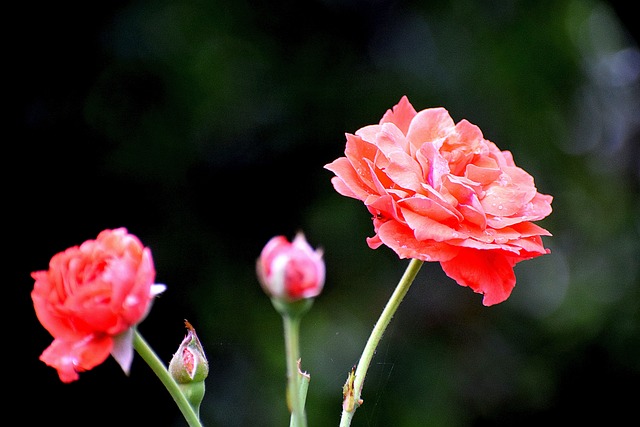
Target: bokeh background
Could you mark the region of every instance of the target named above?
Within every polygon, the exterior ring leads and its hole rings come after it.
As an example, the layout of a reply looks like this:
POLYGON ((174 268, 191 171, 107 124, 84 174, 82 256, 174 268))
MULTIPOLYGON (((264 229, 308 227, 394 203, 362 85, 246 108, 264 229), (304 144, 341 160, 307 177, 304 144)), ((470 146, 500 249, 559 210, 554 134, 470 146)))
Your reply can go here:
POLYGON ((4 373, 9 372, 5 417, 18 416, 24 425, 186 426, 171 398, 138 355, 127 378, 111 358, 70 385, 59 382, 56 372, 37 359, 52 339, 36 320, 30 300, 31 271, 46 269, 51 255, 96 236, 103 229, 125 226, 153 250, 158 281, 169 286, 139 329, 167 364, 185 334, 183 318, 194 324, 212 366, 201 416, 205 426, 288 426, 282 322, 255 280, 254 262, 269 237, 304 232, 312 246, 324 248, 327 270, 326 288, 302 323, 302 365, 311 375, 307 406, 310 427, 339 425, 342 386, 379 314, 408 263, 384 247, 369 250, 364 239, 372 234, 371 220, 362 203, 337 195, 323 166, 343 154, 346 133, 375 122, 404 95, 419 109, 443 105, 456 121, 466 118, 535 177, 539 192, 554 195, 553 214, 540 223, 554 234, 544 239, 552 254, 517 265, 517 285, 510 299, 494 307, 482 307, 480 296, 446 278, 438 264, 426 264, 393 320, 373 360, 353 426, 522 426, 636 418, 640 377, 640 58, 636 15, 629 3, 594 0, 446 1, 338 0, 290 1, 119 0, 78 3, 25 1, 9 7, 6 17, 13 29, 7 43, 8 130, 5 134, 5 210, 9 269, 4 373))

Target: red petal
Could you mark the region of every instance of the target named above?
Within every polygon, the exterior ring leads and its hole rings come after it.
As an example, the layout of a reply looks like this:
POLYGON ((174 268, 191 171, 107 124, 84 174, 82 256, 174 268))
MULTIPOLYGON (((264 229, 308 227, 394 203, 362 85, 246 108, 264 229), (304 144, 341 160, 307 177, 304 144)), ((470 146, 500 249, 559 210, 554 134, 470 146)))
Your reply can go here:
POLYGON ((61 381, 68 383, 78 379, 78 373, 89 370, 103 362, 108 357, 112 347, 113 342, 111 337, 105 336, 100 339, 91 336, 79 341, 64 341, 56 339, 52 343, 40 356, 40 360, 48 365, 57 369, 61 381))
MULTIPOLYGON (((387 246, 396 252, 400 258, 414 258, 426 261, 441 261, 453 258, 458 252, 458 248, 442 242, 428 241, 420 242, 415 238, 411 229, 403 226, 395 221, 387 221, 379 227, 377 237, 387 246)), ((371 242, 378 242, 374 238, 371 242)), ((372 243, 368 245, 373 248, 372 243)))
POLYGON ((446 274, 460 285, 470 287, 474 292, 484 294, 483 305, 488 306, 505 301, 510 295, 516 281, 513 269, 516 260, 512 257, 506 256, 500 251, 484 251, 469 249, 462 249, 456 257, 451 260, 441 262, 441 266, 446 274))

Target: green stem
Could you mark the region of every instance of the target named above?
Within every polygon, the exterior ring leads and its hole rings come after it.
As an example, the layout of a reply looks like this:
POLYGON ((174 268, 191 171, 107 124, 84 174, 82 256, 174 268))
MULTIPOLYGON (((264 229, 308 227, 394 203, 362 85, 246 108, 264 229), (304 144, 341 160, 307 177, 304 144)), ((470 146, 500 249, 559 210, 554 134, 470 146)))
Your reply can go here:
POLYGON ((418 273, 424 262, 416 259, 412 259, 375 325, 362 353, 355 372, 355 376, 353 384, 353 405, 351 405, 351 409, 343 408, 340 425, 340 427, 347 427, 349 426, 357 408, 361 403, 361 393, 366 374, 376 349, 386 329, 418 273))
POLYGON ((300 357, 299 340, 299 336, 301 317, 300 315, 294 315, 284 314, 283 317, 286 354, 287 376, 287 388, 286 393, 288 406, 291 413, 291 426, 300 427, 306 427, 307 423, 304 408, 304 401, 300 395, 300 379, 298 373, 298 361, 300 357))
MULTIPOLYGON (((306 373, 302 372, 300 369, 300 363, 298 363, 298 370, 297 374, 299 379, 298 400, 300 398, 299 405, 303 409, 305 406, 307 393, 310 380, 310 376, 306 373)), ((290 422, 289 427, 295 427, 297 421, 293 415, 290 418, 290 422)))
POLYGON ((150 367, 165 386, 176 403, 190 427, 203 427, 197 415, 187 399, 184 395, 175 381, 171 376, 166 367, 149 345, 134 327, 134 340, 133 342, 134 348, 150 367))

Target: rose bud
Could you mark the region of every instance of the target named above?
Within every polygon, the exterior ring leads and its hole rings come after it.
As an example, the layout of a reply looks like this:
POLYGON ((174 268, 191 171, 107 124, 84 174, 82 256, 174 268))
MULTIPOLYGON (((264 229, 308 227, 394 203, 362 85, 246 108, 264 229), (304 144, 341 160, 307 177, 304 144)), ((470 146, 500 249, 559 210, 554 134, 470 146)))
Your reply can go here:
POLYGON ((265 245, 257 262, 257 276, 265 292, 273 299, 288 303, 316 297, 323 289, 325 278, 325 265, 322 258, 323 252, 319 249, 315 250, 308 244, 303 233, 299 232, 291 243, 283 236, 275 236, 265 245))
POLYGON ((199 413, 199 407, 203 399, 205 391, 205 386, 204 381, 208 375, 209 371, 209 365, 202 346, 196 334, 195 330, 189 322, 185 320, 185 325, 188 331, 178 350, 173 356, 169 365, 169 371, 173 379, 177 382, 183 393, 197 414, 199 413))

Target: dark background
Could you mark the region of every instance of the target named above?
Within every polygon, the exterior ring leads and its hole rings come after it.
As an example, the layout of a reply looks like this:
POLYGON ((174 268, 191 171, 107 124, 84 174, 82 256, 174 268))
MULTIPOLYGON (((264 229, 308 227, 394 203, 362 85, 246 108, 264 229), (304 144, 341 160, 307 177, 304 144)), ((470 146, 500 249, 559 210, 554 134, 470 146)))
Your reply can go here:
POLYGON ((552 254, 517 265, 518 283, 510 299, 496 307, 482 307, 481 297, 447 279, 437 263, 425 265, 382 341, 364 386, 365 405, 357 411, 352 426, 503 426, 636 418, 637 390, 640 380, 640 204, 639 200, 640 58, 636 20, 627 2, 583 1, 273 1, 177 1, 161 0, 76 3, 22 2, 6 11, 11 30, 7 52, 6 214, 10 330, 4 344, 10 415, 23 424, 186 426, 168 393, 137 355, 128 378, 111 358, 70 385, 37 358, 52 340, 36 319, 30 299, 32 271, 46 269, 51 255, 96 236, 104 228, 126 227, 152 249, 159 281, 168 287, 139 329, 167 364, 183 337, 185 317, 195 326, 212 365, 201 415, 205 426, 288 426, 284 401, 285 375, 281 321, 255 280, 254 262, 269 237, 304 231, 311 245, 325 249, 327 285, 302 324, 302 365, 312 376, 306 407, 310 426, 335 426, 339 423, 342 386, 374 323, 407 264, 384 247, 372 252, 364 240, 373 233, 369 214, 360 202, 337 195, 323 166, 344 153, 344 133, 375 122, 405 94, 417 109, 444 105, 456 121, 466 118, 535 177, 539 192, 554 195, 553 214, 539 223, 554 234, 544 239, 552 254))

